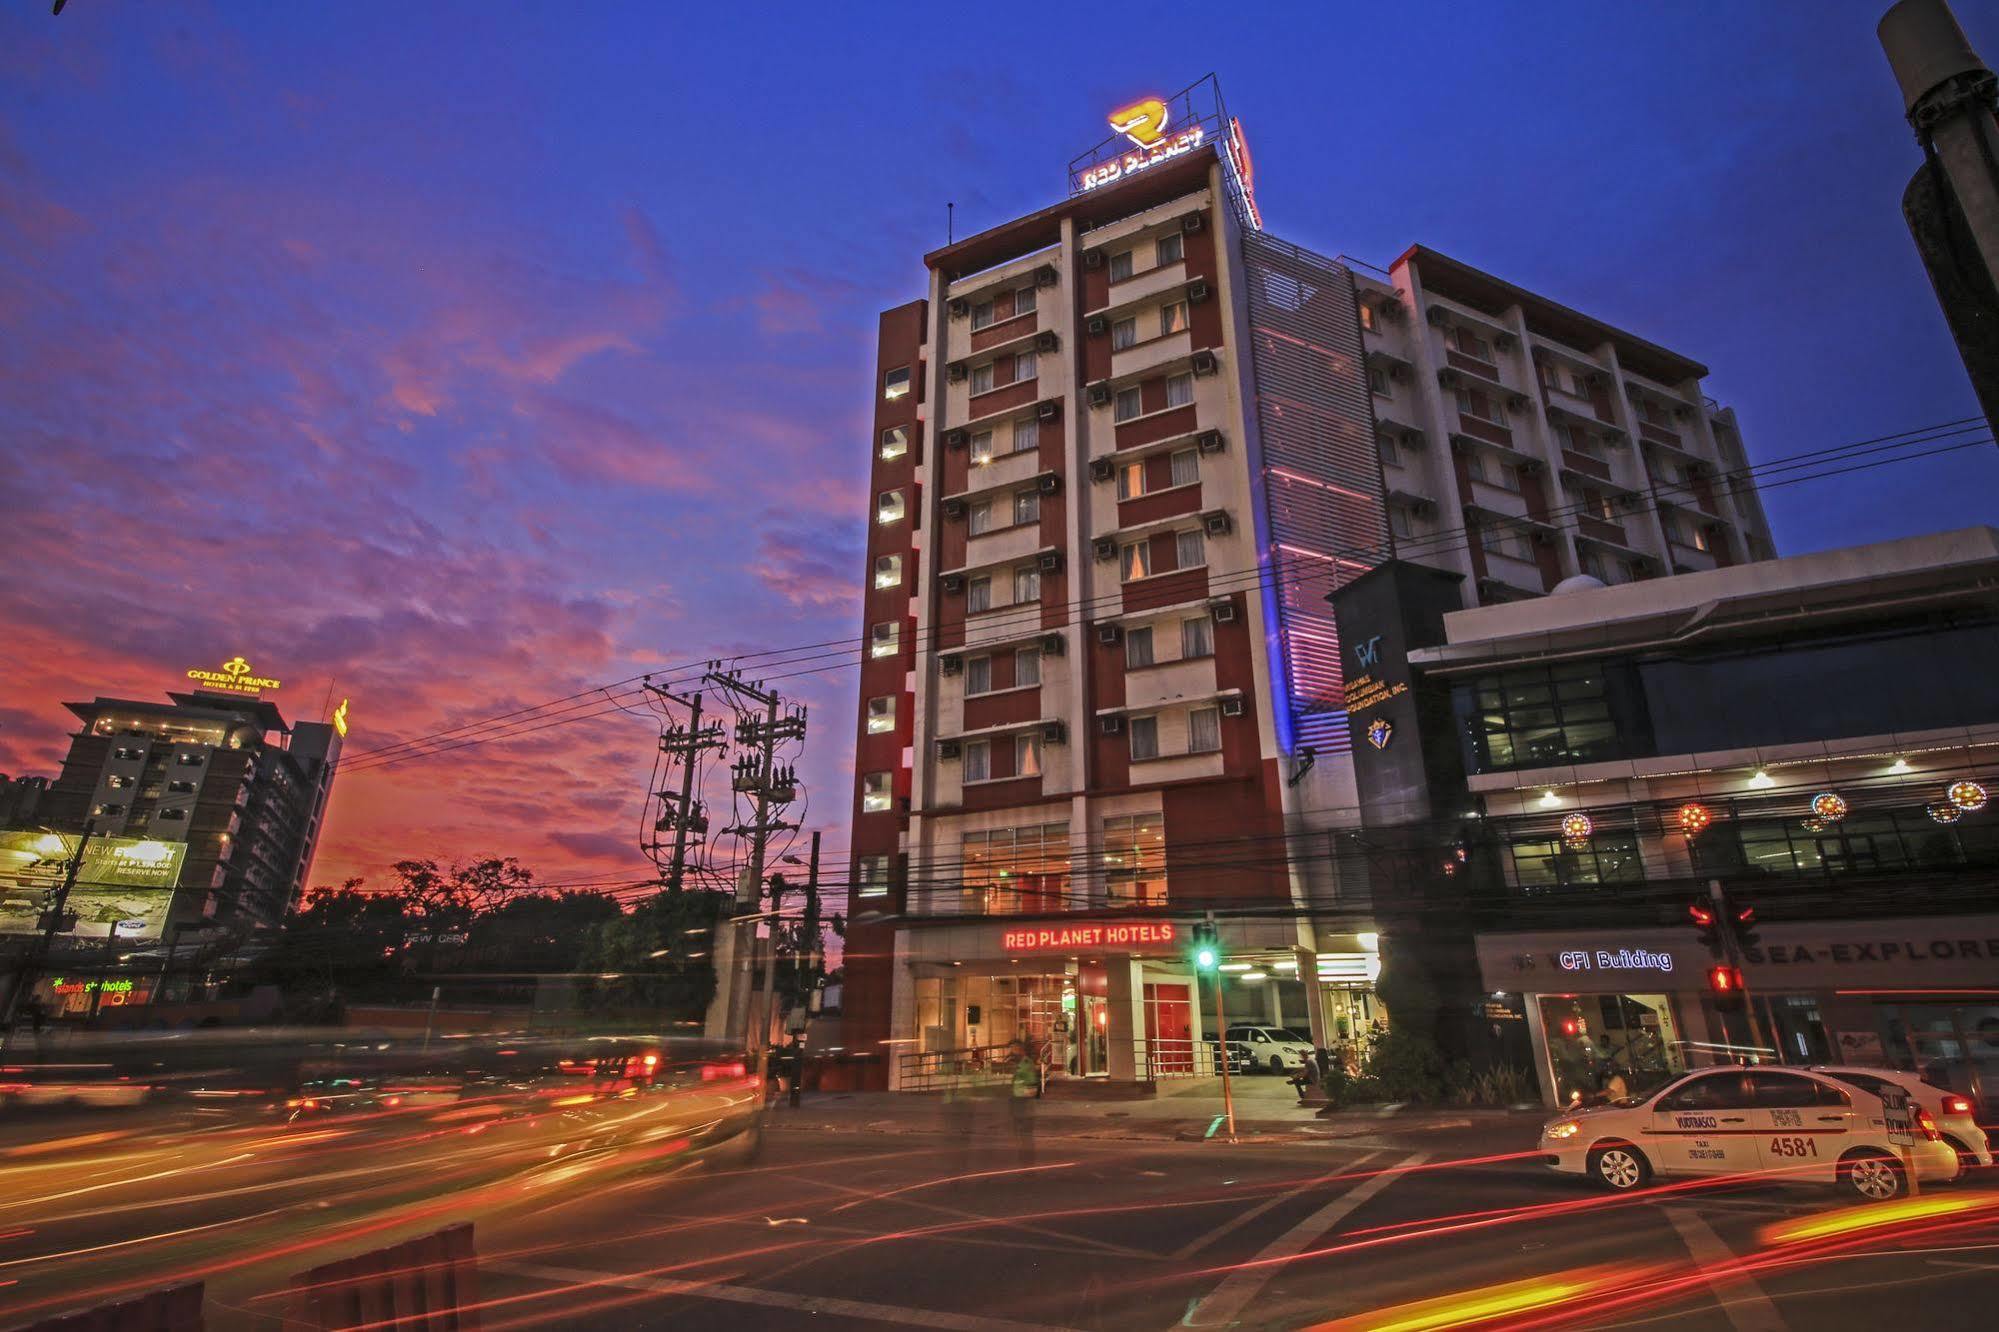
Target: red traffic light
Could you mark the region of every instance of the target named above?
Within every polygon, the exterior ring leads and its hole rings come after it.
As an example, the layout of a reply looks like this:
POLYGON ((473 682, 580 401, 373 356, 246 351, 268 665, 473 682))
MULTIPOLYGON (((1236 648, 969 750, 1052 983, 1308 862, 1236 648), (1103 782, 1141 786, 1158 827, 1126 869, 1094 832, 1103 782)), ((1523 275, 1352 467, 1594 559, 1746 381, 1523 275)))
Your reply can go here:
POLYGON ((1739 993, 1743 984, 1738 968, 1726 965, 1716 965, 1708 970, 1708 981, 1711 992, 1717 996, 1739 993))
POLYGON ((1690 903, 1688 907, 1689 915, 1696 924, 1703 927, 1711 926, 1715 921, 1715 916, 1711 909, 1698 903, 1690 903))
POLYGON ((1746 906, 1736 912, 1735 919, 1738 923, 1745 926, 1753 924, 1755 919, 1755 910, 1753 906, 1746 906))
POLYGON ((1579 1033, 1579 1022, 1573 1017, 1562 1020, 1561 1027, 1563 1035, 1569 1037, 1573 1037, 1579 1033))

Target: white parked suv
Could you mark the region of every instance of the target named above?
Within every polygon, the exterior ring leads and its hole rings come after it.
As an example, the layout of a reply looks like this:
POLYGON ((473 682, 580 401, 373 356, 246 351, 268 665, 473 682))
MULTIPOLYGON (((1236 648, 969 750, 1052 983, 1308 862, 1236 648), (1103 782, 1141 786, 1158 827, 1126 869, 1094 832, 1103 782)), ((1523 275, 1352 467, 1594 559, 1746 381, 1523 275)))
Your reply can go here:
MULTIPOLYGON (((1825 1073, 1797 1068, 1729 1067, 1702 1070, 1678 1079, 1652 1095, 1557 1116, 1545 1123, 1540 1142, 1544 1163, 1557 1171, 1588 1177, 1616 1191, 1636 1190, 1657 1175, 1766 1175, 1773 1181, 1835 1183, 1865 1200, 1890 1200, 1907 1190, 1901 1146, 1888 1139, 1880 1096, 1825 1073)), ((1950 1181, 1961 1174, 1959 1154, 1943 1139, 1931 1112, 1916 1104, 1916 1141, 1906 1148, 1922 1183, 1950 1181)))
POLYGON ((1943 1141, 1957 1152, 1966 1171, 1993 1166, 1993 1156, 1987 1136, 1976 1120, 1973 1100, 1958 1093, 1926 1083, 1917 1072, 1862 1066, 1812 1066, 1811 1070, 1877 1095, 1885 1083, 1905 1089, 1914 1103, 1927 1110, 1935 1122, 1943 1141))
POLYGON ((1228 1040, 1248 1046, 1251 1066, 1279 1074, 1300 1069, 1313 1058, 1314 1048, 1308 1038, 1284 1028, 1232 1024, 1227 1030, 1228 1040))

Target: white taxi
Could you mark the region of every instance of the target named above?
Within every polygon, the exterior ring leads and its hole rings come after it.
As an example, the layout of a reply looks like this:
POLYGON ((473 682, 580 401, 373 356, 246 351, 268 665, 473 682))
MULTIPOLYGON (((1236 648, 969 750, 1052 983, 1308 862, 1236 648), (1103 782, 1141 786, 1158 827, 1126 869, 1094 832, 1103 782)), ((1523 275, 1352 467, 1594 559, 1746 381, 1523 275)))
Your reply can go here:
MULTIPOLYGON (((1907 1190, 1901 1146, 1888 1139, 1881 1098, 1856 1086, 1798 1068, 1730 1067, 1695 1071, 1648 1096, 1560 1115, 1545 1123, 1540 1140, 1543 1163, 1560 1172, 1587 1176, 1616 1191, 1638 1190, 1656 1175, 1743 1175, 1765 1172, 1774 1180, 1837 1184, 1867 1200, 1890 1199, 1907 1190)), ((1914 1105, 1915 1142, 1907 1147, 1921 1183, 1954 1180, 1962 1169, 1956 1152, 1940 1135, 1928 1112, 1914 1105)))

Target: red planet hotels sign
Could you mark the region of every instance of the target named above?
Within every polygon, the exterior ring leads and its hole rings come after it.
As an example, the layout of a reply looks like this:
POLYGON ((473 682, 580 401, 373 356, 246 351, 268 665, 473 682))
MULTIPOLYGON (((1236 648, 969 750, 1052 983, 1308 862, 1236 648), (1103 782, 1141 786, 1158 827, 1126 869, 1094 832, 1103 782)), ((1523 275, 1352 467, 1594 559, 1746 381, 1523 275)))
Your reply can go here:
POLYGON ((1002 948, 1009 952, 1023 952, 1101 948, 1119 948, 1171 944, 1176 938, 1175 926, 1171 922, 1155 921, 1133 922, 1097 922, 1010 929, 1002 934, 1002 948))

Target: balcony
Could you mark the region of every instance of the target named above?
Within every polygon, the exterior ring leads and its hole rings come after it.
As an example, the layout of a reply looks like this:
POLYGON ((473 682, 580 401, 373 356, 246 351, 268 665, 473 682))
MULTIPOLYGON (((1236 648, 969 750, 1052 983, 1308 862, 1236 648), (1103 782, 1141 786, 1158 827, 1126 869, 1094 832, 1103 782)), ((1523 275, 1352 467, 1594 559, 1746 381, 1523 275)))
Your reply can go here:
POLYGON ((1112 354, 1110 377, 1115 381, 1144 375, 1149 371, 1189 358, 1193 351, 1191 328, 1140 342, 1112 354))
POLYGON ((1181 260, 1147 269, 1109 287, 1107 304, 1086 314, 1112 316, 1184 289, 1190 282, 1185 262, 1181 260))

